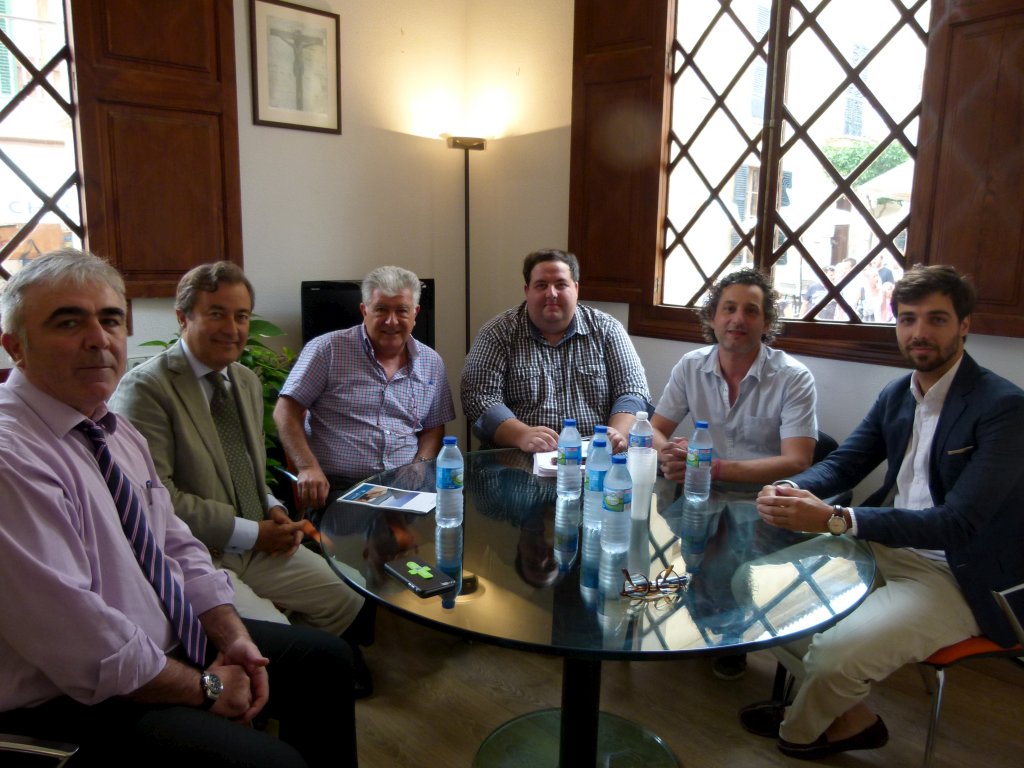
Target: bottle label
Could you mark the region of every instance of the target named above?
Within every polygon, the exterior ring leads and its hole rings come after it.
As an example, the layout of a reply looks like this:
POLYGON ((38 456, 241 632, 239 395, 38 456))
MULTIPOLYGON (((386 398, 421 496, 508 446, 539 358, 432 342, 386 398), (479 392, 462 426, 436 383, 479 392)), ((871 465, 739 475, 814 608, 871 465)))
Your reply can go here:
POLYGON ((631 488, 619 488, 613 489, 605 488, 603 492, 603 508, 608 511, 617 512, 631 511, 631 501, 632 495, 631 488))
POLYGON ((558 446, 557 461, 559 465, 574 465, 579 466, 581 459, 581 446, 558 446))
POLYGON ((653 448, 653 435, 641 435, 629 434, 629 448, 653 448))
POLYGON ((604 490, 604 480, 608 470, 587 470, 585 480, 585 486, 586 490, 600 492, 604 490))
POLYGON ((436 480, 435 485, 437 490, 454 490, 463 488, 463 468, 444 468, 438 467, 436 471, 436 480))
POLYGON ((710 470, 712 466, 713 452, 713 448, 695 448, 691 447, 688 451, 687 456, 687 469, 705 468, 710 470))

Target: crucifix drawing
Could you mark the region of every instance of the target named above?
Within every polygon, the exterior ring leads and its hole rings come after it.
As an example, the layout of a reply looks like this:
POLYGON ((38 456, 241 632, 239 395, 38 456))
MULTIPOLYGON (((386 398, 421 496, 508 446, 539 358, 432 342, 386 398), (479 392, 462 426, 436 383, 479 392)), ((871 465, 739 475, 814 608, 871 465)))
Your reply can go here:
POLYGON ((291 46, 293 55, 293 72, 295 79, 295 108, 300 111, 304 110, 303 100, 304 82, 303 84, 305 66, 304 57, 305 49, 315 46, 321 46, 325 44, 322 38, 306 35, 298 28, 289 31, 275 28, 269 30, 270 35, 279 38, 291 46))

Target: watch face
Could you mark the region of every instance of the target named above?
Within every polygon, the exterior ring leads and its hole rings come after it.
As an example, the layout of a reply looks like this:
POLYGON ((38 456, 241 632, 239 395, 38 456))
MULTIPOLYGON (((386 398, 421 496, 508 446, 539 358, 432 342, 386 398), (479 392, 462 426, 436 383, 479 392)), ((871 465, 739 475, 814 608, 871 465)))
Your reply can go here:
POLYGON ((828 519, 827 526, 829 531, 834 535, 839 535, 843 533, 847 530, 847 524, 844 517, 841 512, 838 512, 828 519))
POLYGON ((208 699, 216 699, 223 691, 223 684, 219 677, 210 673, 205 673, 202 677, 202 682, 204 693, 208 699))

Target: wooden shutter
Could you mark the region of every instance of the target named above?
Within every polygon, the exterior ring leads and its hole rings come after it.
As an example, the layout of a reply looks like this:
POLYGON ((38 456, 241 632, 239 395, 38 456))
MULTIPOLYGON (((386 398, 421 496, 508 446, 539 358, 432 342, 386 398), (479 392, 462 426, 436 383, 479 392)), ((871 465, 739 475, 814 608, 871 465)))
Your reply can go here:
POLYGON ((1024 337, 1024 141, 1024 0, 948 0, 933 19, 926 71, 918 162, 913 186, 912 219, 908 242, 910 262, 950 264, 972 277, 978 292, 978 305, 972 320, 972 332, 1024 337))
POLYGON ((666 59, 673 30, 671 20, 675 3, 668 0, 576 0, 575 13, 569 229, 569 247, 581 261, 581 294, 584 299, 651 303, 654 299, 662 235, 666 144, 662 139, 667 128, 670 84, 666 59))
POLYGON ((72 48, 79 110, 80 164, 82 171, 88 248, 110 259, 124 273, 130 297, 171 296, 182 273, 197 264, 223 258, 242 263, 237 107, 232 0, 69 0, 72 48))

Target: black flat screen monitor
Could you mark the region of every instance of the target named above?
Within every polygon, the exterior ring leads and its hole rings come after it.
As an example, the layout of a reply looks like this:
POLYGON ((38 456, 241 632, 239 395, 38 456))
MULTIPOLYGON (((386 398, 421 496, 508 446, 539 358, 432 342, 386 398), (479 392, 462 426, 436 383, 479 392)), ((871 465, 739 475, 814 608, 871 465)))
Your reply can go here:
MULTIPOLYGON (((324 280, 320 281, 305 281, 301 282, 302 341, 304 346, 312 338, 331 331, 352 327, 363 322, 359 307, 361 302, 361 280, 324 280)), ((435 305, 434 278, 421 279, 420 310, 412 335, 419 341, 433 348, 435 341, 435 305)))

